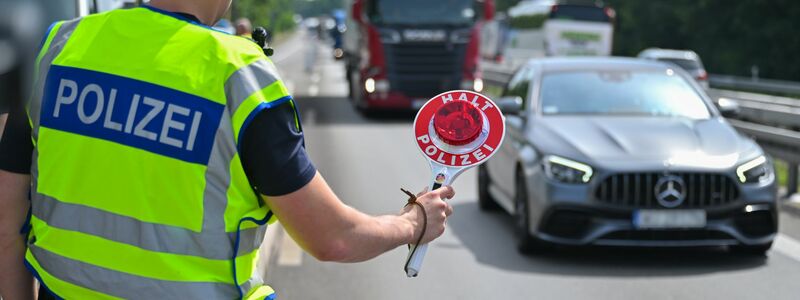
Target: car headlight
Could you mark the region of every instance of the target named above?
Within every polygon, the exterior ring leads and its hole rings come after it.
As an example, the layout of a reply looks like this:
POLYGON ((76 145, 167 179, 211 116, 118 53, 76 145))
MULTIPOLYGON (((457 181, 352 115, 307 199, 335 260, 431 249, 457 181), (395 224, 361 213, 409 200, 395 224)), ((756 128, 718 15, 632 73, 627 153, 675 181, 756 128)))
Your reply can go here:
POLYGON ((547 176, 552 179, 560 181, 564 183, 575 183, 577 184, 589 182, 593 174, 593 169, 588 165, 557 156, 551 155, 544 158, 544 168, 547 176))
POLYGON ((762 155, 737 167, 736 172, 738 178, 741 183, 753 183, 766 182, 772 179, 774 175, 773 169, 766 157, 762 155))

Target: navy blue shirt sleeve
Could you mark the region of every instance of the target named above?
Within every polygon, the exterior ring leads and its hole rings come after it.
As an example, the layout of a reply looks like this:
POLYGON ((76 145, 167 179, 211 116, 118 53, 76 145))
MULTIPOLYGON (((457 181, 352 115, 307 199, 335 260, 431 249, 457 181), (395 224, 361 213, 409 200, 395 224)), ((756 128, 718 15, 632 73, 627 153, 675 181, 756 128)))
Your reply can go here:
POLYGON ((0 169, 13 173, 24 174, 30 174, 30 170, 32 162, 33 144, 31 137, 31 128, 26 115, 24 108, 20 106, 19 101, 16 101, 10 104, 10 110, 5 129, 2 138, 0 138, 0 169))
POLYGON ((247 128, 243 128, 244 134, 241 143, 241 159, 246 175, 258 193, 269 196, 278 196, 288 194, 298 190, 310 182, 316 174, 316 169, 306 152, 302 130, 296 126, 295 117, 296 112, 291 103, 287 103, 259 112, 247 128))

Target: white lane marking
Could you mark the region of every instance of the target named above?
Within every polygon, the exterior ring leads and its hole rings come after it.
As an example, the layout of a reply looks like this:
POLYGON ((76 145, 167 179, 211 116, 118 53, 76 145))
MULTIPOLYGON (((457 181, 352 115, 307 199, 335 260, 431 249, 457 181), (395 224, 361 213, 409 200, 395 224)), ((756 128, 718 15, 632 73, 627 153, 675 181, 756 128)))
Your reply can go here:
POLYGON ((313 83, 317 83, 320 82, 321 77, 318 72, 317 74, 315 71, 315 73, 311 75, 311 80, 313 83))
POLYGON ((279 266, 300 266, 302 263, 303 251, 289 235, 283 229, 282 231, 281 238, 280 251, 277 262, 279 266))
POLYGON ((799 262, 800 262, 800 242, 784 234, 779 233, 776 238, 773 245, 774 250, 799 262))
MULTIPOLYGON (((278 237, 278 234, 281 230, 279 225, 280 224, 276 223, 268 226, 262 243, 260 248, 258 260, 258 270, 265 271, 267 270, 270 262, 271 256, 277 244, 276 238, 278 237)), ((266 277, 266 274, 262 274, 262 276, 266 277)))
POLYGON ((312 84, 309 88, 309 94, 311 97, 315 97, 318 96, 319 92, 319 88, 316 84, 312 84))

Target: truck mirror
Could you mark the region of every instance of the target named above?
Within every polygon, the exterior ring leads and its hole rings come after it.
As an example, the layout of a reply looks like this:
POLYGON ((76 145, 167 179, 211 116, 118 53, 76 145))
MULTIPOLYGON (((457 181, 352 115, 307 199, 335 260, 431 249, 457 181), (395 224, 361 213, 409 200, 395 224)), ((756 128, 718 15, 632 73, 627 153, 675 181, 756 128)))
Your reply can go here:
POLYGON ((363 16, 363 1, 359 0, 355 0, 357 1, 354 1, 351 7, 351 13, 352 17, 355 21, 360 23, 364 23, 363 16))
POLYGON ((495 9, 494 0, 483 0, 484 20, 489 21, 493 19, 494 17, 495 9))

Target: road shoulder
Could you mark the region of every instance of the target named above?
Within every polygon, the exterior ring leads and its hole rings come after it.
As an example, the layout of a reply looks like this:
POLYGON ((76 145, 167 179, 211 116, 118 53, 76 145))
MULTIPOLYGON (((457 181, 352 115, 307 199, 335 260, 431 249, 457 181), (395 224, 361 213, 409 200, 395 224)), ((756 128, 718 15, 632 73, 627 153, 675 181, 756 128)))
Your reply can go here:
POLYGON ((787 200, 781 202, 780 209, 781 209, 786 212, 790 213, 796 216, 800 216, 800 194, 795 194, 787 199, 787 200))

